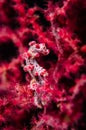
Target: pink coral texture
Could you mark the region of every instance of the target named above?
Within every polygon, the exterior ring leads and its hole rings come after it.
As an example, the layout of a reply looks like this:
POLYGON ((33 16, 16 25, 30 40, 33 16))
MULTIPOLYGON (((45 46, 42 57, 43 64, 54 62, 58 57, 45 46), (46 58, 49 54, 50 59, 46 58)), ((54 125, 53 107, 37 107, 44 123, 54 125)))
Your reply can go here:
POLYGON ((0 130, 86 130, 86 0, 0 0, 0 130))

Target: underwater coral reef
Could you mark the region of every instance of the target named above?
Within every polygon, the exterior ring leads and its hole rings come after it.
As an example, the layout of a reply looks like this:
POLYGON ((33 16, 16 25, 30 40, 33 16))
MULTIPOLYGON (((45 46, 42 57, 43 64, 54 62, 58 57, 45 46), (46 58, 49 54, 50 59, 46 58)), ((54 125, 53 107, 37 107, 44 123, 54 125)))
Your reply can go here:
POLYGON ((86 1, 84 0, 0 0, 0 130, 86 130, 86 1))

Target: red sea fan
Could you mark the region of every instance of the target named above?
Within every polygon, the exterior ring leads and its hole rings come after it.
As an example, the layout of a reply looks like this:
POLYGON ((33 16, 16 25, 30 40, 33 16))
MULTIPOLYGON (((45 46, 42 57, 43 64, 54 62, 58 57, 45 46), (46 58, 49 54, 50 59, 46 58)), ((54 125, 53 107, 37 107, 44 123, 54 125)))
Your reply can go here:
POLYGON ((85 0, 82 1, 80 0, 25 0, 1 0, 0 3, 0 66, 0 130, 82 130, 86 129, 86 80, 86 44, 85 46, 86 38, 86 15, 86 4, 85 0))

